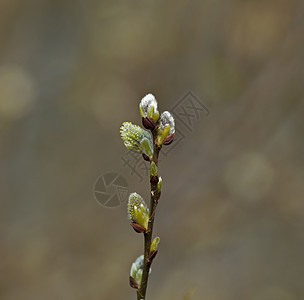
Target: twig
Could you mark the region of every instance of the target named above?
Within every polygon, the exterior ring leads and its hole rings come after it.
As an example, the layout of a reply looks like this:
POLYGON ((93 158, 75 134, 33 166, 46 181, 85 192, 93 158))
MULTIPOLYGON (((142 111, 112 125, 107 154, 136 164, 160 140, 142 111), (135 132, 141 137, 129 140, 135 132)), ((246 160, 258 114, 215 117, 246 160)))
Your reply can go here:
MULTIPOLYGON (((150 211, 150 215, 148 224, 148 228, 146 233, 144 233, 144 262, 142 280, 140 287, 137 292, 137 300, 145 299, 148 281, 150 267, 152 262, 148 260, 150 252, 151 245, 153 232, 153 228, 156 208, 158 203, 157 194, 156 189, 157 191, 157 185, 153 185, 151 182, 151 190, 150 211)), ((161 147, 157 146, 157 128, 155 128, 152 133, 153 134, 154 148, 153 156, 152 160, 158 167, 158 158, 161 147)))

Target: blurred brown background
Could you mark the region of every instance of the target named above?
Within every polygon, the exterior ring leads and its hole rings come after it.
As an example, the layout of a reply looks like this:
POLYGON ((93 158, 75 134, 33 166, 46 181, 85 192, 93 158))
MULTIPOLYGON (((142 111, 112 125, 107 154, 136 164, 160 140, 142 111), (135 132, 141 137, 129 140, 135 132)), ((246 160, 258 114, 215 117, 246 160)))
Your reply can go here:
POLYGON ((140 122, 138 103, 145 94, 152 91, 158 99, 160 110, 170 109, 190 89, 211 110, 208 117, 201 116, 193 125, 191 134, 161 162, 160 172, 164 180, 162 197, 157 211, 155 233, 161 237, 160 251, 152 269, 147 299, 182 299, 190 290, 195 289, 194 300, 297 300, 304 299, 304 167, 304 120, 304 2, 299 0, 208 0, 204 1, 176 0, 172 1, 146 0, 134 1, 0 0, 0 298, 4 300, 77 299, 135 299, 135 292, 128 285, 129 268, 136 257, 142 253, 142 238, 134 233, 128 223, 125 204, 115 209, 106 209, 95 201, 92 192, 94 183, 100 174, 119 170, 128 181, 131 191, 136 191, 148 198, 148 179, 141 183, 122 166, 121 157, 126 152, 118 134, 122 121, 140 122))

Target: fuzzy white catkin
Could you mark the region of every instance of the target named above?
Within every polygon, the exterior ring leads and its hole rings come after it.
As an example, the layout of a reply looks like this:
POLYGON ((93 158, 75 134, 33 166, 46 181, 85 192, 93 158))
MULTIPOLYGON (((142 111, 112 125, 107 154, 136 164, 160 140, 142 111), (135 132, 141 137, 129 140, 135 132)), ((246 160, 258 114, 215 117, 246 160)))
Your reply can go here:
POLYGON ((174 133, 175 131, 175 124, 174 119, 170 112, 166 111, 165 111, 161 114, 160 119, 160 126, 163 130, 165 127, 165 126, 170 125, 170 134, 174 133))
POLYGON ((140 102, 140 106, 145 114, 147 114, 151 106, 154 106, 154 110, 156 113, 157 109, 157 103, 156 99, 153 94, 149 93, 151 94, 147 94, 145 97, 144 96, 140 102))

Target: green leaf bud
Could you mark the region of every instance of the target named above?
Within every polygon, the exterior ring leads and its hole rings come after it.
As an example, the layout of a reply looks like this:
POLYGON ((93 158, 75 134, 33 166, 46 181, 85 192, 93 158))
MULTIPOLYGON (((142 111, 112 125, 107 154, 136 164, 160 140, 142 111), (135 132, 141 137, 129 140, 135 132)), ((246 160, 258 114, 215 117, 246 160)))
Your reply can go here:
POLYGON ((150 251, 155 250, 159 249, 158 248, 158 246, 160 239, 161 238, 157 237, 152 241, 150 251))
POLYGON ((150 176, 157 176, 158 170, 157 172, 157 167, 155 163, 156 162, 152 162, 150 168, 150 176))
POLYGON ((148 261, 152 263, 152 262, 156 256, 158 252, 158 246, 160 239, 161 238, 157 237, 152 241, 149 254, 148 259, 148 261))

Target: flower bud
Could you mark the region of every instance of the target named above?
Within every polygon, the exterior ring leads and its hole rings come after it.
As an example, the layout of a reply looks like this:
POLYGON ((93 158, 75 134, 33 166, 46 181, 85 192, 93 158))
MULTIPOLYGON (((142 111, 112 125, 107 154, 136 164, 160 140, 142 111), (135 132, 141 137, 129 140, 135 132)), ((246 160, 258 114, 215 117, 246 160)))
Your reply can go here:
MULTIPOLYGON (((133 263, 131 267, 130 274, 130 283, 131 287, 135 288, 139 288, 142 280, 143 267, 144 263, 143 264, 144 259, 144 255, 140 255, 133 263)), ((151 269, 150 267, 149 274, 151 273, 151 269)))
POLYGON ((126 148, 134 152, 141 153, 145 154, 146 156, 151 157, 153 156, 153 143, 152 139, 151 134, 146 131, 140 127, 129 122, 124 122, 120 129, 120 134, 126 148))
MULTIPOLYGON (((143 199, 139 194, 135 193, 131 193, 129 197, 128 204, 128 215, 130 220, 135 223, 141 226, 145 229, 146 231, 148 227, 149 215, 149 210, 146 205, 143 199)), ((140 228, 140 227, 135 225, 134 227, 131 222, 132 227, 138 232, 143 232, 140 228)))
POLYGON ((157 141, 158 145, 162 145, 163 144, 167 145, 171 143, 172 143, 174 137, 175 131, 175 124, 173 116, 167 111, 165 111, 161 114, 160 118, 158 130, 158 134, 157 141))
MULTIPOLYGON (((158 121, 159 117, 159 113, 157 109, 157 102, 153 94, 148 94, 140 101, 140 105, 139 105, 141 116, 144 118, 151 118, 155 121, 154 126, 155 128, 155 123, 158 121)), ((151 122, 153 120, 147 119, 151 122)), ((151 129, 149 128, 148 128, 144 125, 146 127, 144 128, 151 129)), ((152 131, 154 129, 153 127, 152 131)), ((144 120, 143 123, 144 124, 144 120)))

